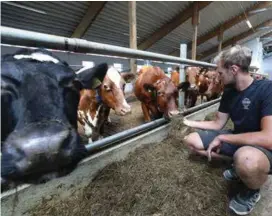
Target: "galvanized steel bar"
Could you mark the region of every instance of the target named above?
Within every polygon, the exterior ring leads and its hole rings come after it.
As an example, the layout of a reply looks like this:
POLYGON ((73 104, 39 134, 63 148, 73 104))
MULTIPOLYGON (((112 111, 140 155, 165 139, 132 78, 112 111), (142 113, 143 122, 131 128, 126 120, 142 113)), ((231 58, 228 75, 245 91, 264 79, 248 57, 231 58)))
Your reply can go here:
MULTIPOLYGON (((104 148, 115 143, 121 142, 122 141, 140 134, 146 131, 149 131, 153 129, 163 125, 167 123, 169 123, 169 121, 163 118, 144 124, 136 127, 113 135, 86 145, 86 148, 90 153, 99 149, 104 148)), ((184 115, 184 116, 188 115, 192 113, 208 107, 219 102, 221 98, 212 101, 201 104, 192 108, 190 108, 180 113, 180 115, 184 115)))
MULTIPOLYGON (((180 44, 180 58, 182 58, 186 59, 187 57, 187 44, 180 44)), ((181 83, 185 81, 185 65, 183 64, 180 65, 179 78, 179 83, 181 83)), ((178 99, 179 104, 179 108, 183 108, 185 103, 184 104, 185 94, 183 91, 179 91, 179 101, 178 99)))
MULTIPOLYGON (((145 59, 176 63, 204 67, 216 68, 217 65, 201 61, 190 60, 172 56, 139 50, 132 49, 128 48, 105 44, 87 41, 82 39, 70 38, 41 33, 13 28, 1 26, 1 43, 6 44, 23 46, 32 47, 41 47, 51 49, 66 51, 70 51, 78 53, 85 53, 104 54, 123 57, 145 59)), ((250 67, 251 70, 259 68, 254 67, 250 67)), ((260 75, 268 76, 269 75, 261 74, 260 75)))
POLYGON ((205 62, 186 59, 182 59, 178 57, 171 56, 150 52, 122 47, 87 41, 82 39, 70 38, 29 31, 7 27, 1 26, 1 39, 3 44, 8 44, 25 46, 34 47, 40 47, 52 49, 77 52, 82 53, 91 53, 113 55, 131 58, 141 58, 160 61, 192 65, 196 66, 209 67, 216 67, 216 65, 205 62))

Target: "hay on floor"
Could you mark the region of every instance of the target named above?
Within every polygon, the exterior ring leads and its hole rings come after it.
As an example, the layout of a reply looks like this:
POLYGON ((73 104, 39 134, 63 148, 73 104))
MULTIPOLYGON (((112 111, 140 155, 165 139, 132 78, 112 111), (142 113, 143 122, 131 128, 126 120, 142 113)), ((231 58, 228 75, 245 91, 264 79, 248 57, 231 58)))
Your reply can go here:
POLYGON ((229 215, 228 210, 228 189, 227 184, 223 179, 222 174, 223 168, 217 165, 216 160, 211 164, 208 163, 206 158, 192 156, 182 142, 184 135, 188 134, 191 130, 187 128, 186 131, 181 118, 172 121, 172 127, 168 138, 161 143, 157 143, 138 149, 128 157, 125 161, 114 163, 101 170, 89 185, 76 192, 68 198, 62 199, 56 196, 51 201, 44 201, 29 212, 32 216, 48 215, 52 216, 73 215, 81 216, 100 215, 150 215, 157 216, 164 215, 201 216, 220 216, 229 215))

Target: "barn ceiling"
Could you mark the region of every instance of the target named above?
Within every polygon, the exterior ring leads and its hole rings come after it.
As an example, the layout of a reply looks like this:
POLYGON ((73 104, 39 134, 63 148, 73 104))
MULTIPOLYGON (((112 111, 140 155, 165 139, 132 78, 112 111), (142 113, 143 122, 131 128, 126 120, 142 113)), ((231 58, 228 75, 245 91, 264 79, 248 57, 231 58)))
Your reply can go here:
MULTIPOLYGON (((96 2, 72 1, 67 2, 61 1, 28 1, 5 2, 1 1, 1 26, 5 26, 68 37, 78 35, 86 40, 127 47, 129 46, 128 1, 122 1, 96 2), (81 33, 78 32, 78 28, 81 28, 81 33)), ((262 36, 271 31, 271 26, 261 29, 254 28, 272 19, 272 3, 267 2, 268 5, 265 11, 248 16, 247 17, 245 12, 265 2, 249 1, 216 1, 205 4, 200 11, 200 23, 198 29, 198 39, 212 32, 229 20, 233 19, 239 15, 244 16, 249 20, 252 26, 252 34, 236 42, 241 43, 253 38, 262 36)), ((137 42, 139 46, 157 32, 160 34, 160 29, 169 26, 174 19, 190 12, 193 2, 181 1, 141 1, 136 2, 137 24, 137 42)), ((193 31, 191 18, 186 17, 181 24, 176 26, 167 34, 162 34, 158 40, 154 40, 146 50, 163 54, 178 53, 180 43, 191 43, 193 31)), ((244 19, 224 31, 224 42, 233 38, 250 30, 244 19)), ((197 50, 197 55, 201 57, 203 53, 219 45, 216 35, 198 45, 197 50)), ((208 60, 213 54, 203 57, 203 60, 208 60)), ((192 54, 188 51, 188 58, 192 54)))

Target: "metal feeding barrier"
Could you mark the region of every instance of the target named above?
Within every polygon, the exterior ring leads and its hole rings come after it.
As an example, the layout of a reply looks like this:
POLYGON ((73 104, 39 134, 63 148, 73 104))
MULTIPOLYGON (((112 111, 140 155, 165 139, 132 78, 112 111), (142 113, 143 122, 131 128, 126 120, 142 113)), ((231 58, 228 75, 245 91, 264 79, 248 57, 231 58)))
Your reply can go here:
MULTIPOLYGON (((112 145, 115 143, 122 141, 140 134, 151 130, 163 125, 167 123, 169 123, 169 121, 164 118, 160 118, 160 119, 155 120, 127 130, 118 133, 105 138, 86 145, 88 152, 92 152, 98 149, 103 148, 107 146, 112 145)), ((188 109, 179 113, 181 115, 185 116, 198 111, 202 109, 206 108, 219 102, 221 98, 216 99, 199 105, 188 109)))
MULTIPOLYGON (((70 38, 59 36, 18 29, 7 27, 1 26, 1 40, 2 44, 18 45, 22 46, 33 47, 42 47, 47 49, 51 49, 63 51, 68 51, 78 53, 83 53, 102 54, 110 56, 115 56, 131 58, 144 59, 148 60, 168 62, 181 64, 180 67, 180 82, 186 81, 185 80, 184 66, 189 65, 212 68, 216 68, 216 65, 202 61, 198 61, 194 60, 186 59, 187 48, 187 44, 181 44, 180 48, 181 52, 181 57, 177 57, 145 51, 134 49, 111 45, 87 41, 88 40, 74 38, 70 38)), ((184 103, 184 93, 180 91, 179 98, 179 106, 182 107, 184 103)), ((256 74, 268 77, 268 75, 251 72, 251 74, 256 74)), ((259 68, 251 67, 250 70, 256 71, 259 68)))
MULTIPOLYGON (((203 67, 216 68, 216 65, 202 61, 191 60, 189 59, 172 56, 151 52, 134 49, 111 45, 93 42, 88 41, 83 39, 71 38, 47 34, 24 30, 1 26, 1 40, 2 44, 18 45, 22 46, 35 47, 43 47, 43 48, 82 53, 105 54, 113 56, 118 56, 123 57, 143 59, 168 62, 189 65, 198 66, 203 67)), ((250 69, 253 70, 259 69, 255 67, 251 67, 250 69)), ((257 74, 266 76, 265 74, 255 73, 254 72, 251 74, 257 74)))
MULTIPOLYGON (((33 47, 40 47, 57 50, 77 52, 78 53, 93 53, 100 54, 115 55, 124 57, 137 58, 142 58, 150 60, 164 61, 182 64, 214 68, 217 66, 210 63, 171 56, 150 52, 133 49, 110 45, 99 43, 91 42, 82 39, 70 38, 29 31, 7 27, 1 27, 1 37, 2 43, 6 44, 26 46, 33 47)), ((123 140, 136 135, 143 132, 160 126, 168 122, 163 118, 142 125, 116 134, 97 141, 87 145, 86 148, 90 151, 94 150, 118 141, 123 140)), ((188 114, 206 107, 220 101, 218 99, 213 101, 194 107, 183 112, 182 114, 188 114)))
MULTIPOLYGON (((30 31, 1 26, 1 36, 2 44, 18 45, 22 46, 42 48, 81 53, 105 54, 115 56, 144 59, 182 64, 182 66, 189 65, 213 68, 217 65, 201 61, 192 60, 185 58, 171 56, 145 51, 122 47, 88 41, 83 39, 71 38, 30 31)), ((167 123, 167 120, 162 118, 142 125, 116 134, 105 138, 87 145, 88 152, 99 148, 136 135, 148 130, 155 128, 167 123)), ((185 111, 181 114, 186 115, 199 110, 215 103, 219 102, 220 98, 216 100, 196 106, 185 111)), ((186 48, 181 50, 186 52, 186 48)), ((256 69, 254 66, 250 69, 256 69)))
MULTIPOLYGON (((182 66, 187 65, 215 68, 217 65, 205 62, 192 60, 150 52, 115 46, 92 42, 81 39, 69 38, 23 30, 6 27, 1 27, 1 40, 2 44, 6 44, 30 47, 42 48, 49 49, 74 52, 79 53, 84 53, 105 54, 115 56, 134 58, 144 58, 144 59, 160 61, 182 64, 182 66)), ((88 152, 91 153, 133 137, 156 128, 165 124, 169 123, 169 120, 162 118, 113 135, 86 145, 88 152)), ((185 116, 189 114, 208 107, 220 101, 220 98, 215 100, 199 105, 179 113, 185 116)))

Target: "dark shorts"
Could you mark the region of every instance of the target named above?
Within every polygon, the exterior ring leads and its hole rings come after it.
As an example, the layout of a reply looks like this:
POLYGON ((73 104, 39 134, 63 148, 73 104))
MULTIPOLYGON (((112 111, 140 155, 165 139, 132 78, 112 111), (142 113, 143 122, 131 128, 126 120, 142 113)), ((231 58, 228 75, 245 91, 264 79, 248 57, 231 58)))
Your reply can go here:
MULTIPOLYGON (((222 130, 218 131, 210 130, 197 130, 197 132, 199 135, 203 143, 205 151, 208 147, 215 137, 221 134, 232 134, 232 131, 230 130, 222 130)), ((238 146, 223 142, 223 143, 220 149, 220 154, 232 157, 238 148, 242 147, 243 146, 238 146)), ((270 170, 269 174, 272 174, 272 151, 269 150, 259 146, 250 146, 256 148, 263 152, 267 157, 270 163, 270 170)))

